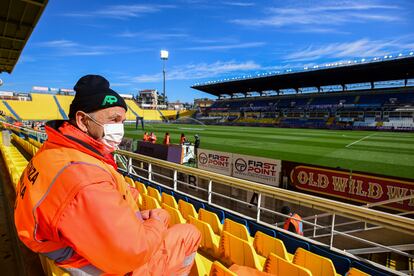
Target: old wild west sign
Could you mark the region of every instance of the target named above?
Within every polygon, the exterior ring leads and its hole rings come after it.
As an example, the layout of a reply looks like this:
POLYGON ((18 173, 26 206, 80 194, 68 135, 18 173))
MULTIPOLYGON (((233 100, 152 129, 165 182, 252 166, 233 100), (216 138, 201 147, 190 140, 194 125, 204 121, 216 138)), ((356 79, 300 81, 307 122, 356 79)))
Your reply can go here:
MULTIPOLYGON (((414 182, 374 176, 340 171, 308 166, 296 166, 291 172, 291 182, 299 189, 318 193, 364 203, 372 203, 377 202, 414 195, 414 182)), ((384 207, 406 211, 410 211, 414 210, 414 198, 398 202, 386 205, 384 207)))

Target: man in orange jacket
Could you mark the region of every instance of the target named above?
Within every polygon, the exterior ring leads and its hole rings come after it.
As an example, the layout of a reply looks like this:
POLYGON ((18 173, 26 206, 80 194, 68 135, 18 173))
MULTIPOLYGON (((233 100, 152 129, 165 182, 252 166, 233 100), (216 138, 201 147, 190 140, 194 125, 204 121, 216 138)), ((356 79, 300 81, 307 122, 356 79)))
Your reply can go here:
POLYGON ((170 134, 167 132, 166 132, 164 137, 163 144, 165 145, 169 145, 170 143, 170 134))
POLYGON ((128 273, 135 275, 186 275, 190 271, 201 237, 197 229, 190 224, 181 224, 168 228, 169 217, 166 211, 160 209, 140 211, 136 203, 137 190, 129 187, 118 172, 112 153, 123 139, 123 123, 127 109, 125 102, 116 92, 110 89, 108 81, 101 76, 89 75, 81 78, 74 87, 76 95, 70 107, 69 121, 52 121, 47 123, 46 132, 49 138, 29 163, 22 175, 17 188, 17 196, 15 208, 15 223, 19 238, 29 249, 51 259, 61 268, 73 275, 124 275, 128 273))
POLYGON ((289 231, 303 236, 303 224, 301 216, 295 213, 292 213, 290 207, 288 206, 283 206, 281 210, 281 213, 289 217, 285 219, 284 228, 284 229, 289 231))

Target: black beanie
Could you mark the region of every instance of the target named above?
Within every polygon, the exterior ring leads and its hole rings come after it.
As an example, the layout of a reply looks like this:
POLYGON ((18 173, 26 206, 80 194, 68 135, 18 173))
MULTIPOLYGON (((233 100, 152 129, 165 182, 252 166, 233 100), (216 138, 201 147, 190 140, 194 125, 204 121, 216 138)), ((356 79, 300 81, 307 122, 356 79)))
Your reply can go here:
POLYGON ((69 118, 74 118, 77 111, 83 111, 87 113, 111 107, 118 106, 123 107, 127 112, 127 106, 123 98, 116 92, 109 87, 109 82, 104 77, 97 75, 87 75, 80 78, 74 87, 76 94, 70 106, 69 118))

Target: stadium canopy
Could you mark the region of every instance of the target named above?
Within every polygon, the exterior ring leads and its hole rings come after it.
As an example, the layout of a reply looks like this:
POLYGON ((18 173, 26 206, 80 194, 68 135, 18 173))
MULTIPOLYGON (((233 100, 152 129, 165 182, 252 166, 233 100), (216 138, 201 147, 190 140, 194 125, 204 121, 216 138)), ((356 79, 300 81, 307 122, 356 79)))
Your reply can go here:
POLYGON ((390 81, 395 80, 405 80, 406 84, 408 79, 414 78, 414 57, 408 57, 348 65, 288 73, 277 75, 270 75, 253 78, 232 80, 231 81, 194 85, 193 88, 219 97, 225 95, 246 94, 254 92, 260 93, 268 91, 278 91, 282 89, 295 89, 297 92, 300 88, 315 87, 319 89, 323 86, 341 85, 343 88, 346 85, 358 83, 371 83, 372 88, 374 82, 390 81))
POLYGON ((11 73, 13 70, 19 58, 24 47, 37 23, 45 8, 49 0, 1 0, 0 3, 0 72, 6 72, 11 73))

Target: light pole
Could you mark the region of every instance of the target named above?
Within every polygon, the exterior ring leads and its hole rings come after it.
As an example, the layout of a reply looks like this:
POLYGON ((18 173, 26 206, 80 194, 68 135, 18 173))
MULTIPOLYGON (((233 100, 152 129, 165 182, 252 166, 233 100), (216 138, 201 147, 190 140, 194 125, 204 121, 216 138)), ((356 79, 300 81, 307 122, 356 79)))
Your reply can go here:
POLYGON ((169 54, 170 53, 166 50, 161 50, 160 52, 160 56, 163 61, 163 99, 165 106, 166 104, 166 99, 165 82, 165 78, 166 74, 165 67, 166 60, 168 60, 169 54))

